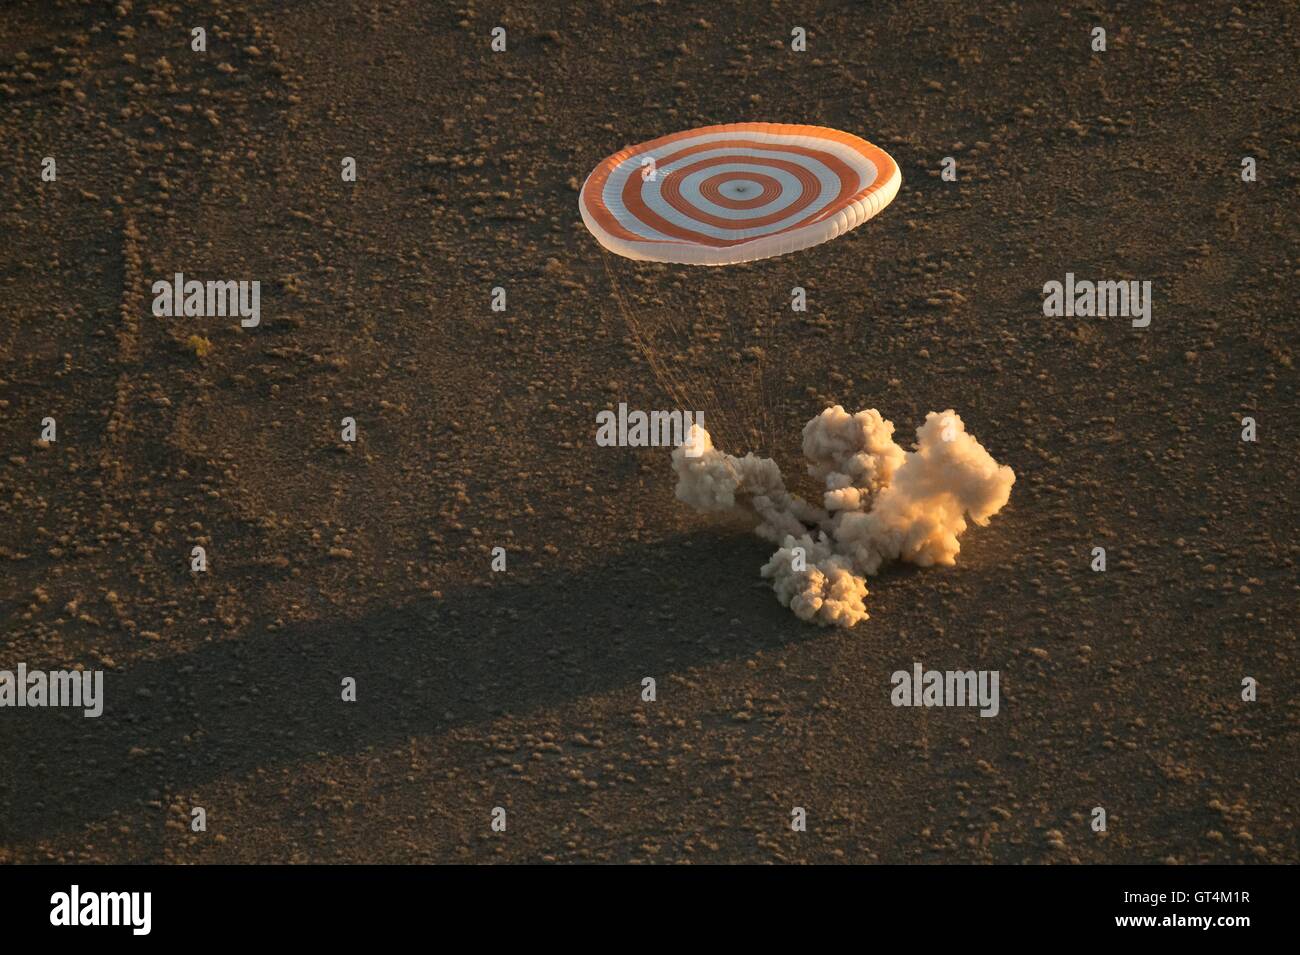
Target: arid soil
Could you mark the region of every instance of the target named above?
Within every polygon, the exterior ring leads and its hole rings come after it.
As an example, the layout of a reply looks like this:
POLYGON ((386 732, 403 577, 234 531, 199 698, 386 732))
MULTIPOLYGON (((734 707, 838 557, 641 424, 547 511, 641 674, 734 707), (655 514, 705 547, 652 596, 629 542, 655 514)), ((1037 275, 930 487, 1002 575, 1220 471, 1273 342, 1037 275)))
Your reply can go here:
POLYGON ((1296 292, 1300 285, 1300 9, 1293 2, 1024 4, 621 2, 43 2, 0 7, 0 667, 104 669, 105 712, 0 708, 0 862, 1300 862, 1299 791, 1296 292), (596 447, 599 409, 673 407, 662 380, 627 333, 631 317, 731 452, 762 451, 796 472, 801 425, 828 404, 881 409, 905 443, 927 411, 952 407, 1017 480, 1008 508, 966 537, 956 568, 893 568, 871 581, 870 619, 851 631, 814 628, 782 608, 757 573, 771 549, 736 522, 698 516, 676 502, 666 450, 596 447), (892 206, 853 233, 811 250, 725 270, 635 263, 604 253, 580 222, 576 189, 596 162, 623 146, 695 126, 736 121, 819 123, 867 137, 898 159, 905 182, 892 206), (260 327, 225 318, 155 318, 150 285, 175 274, 262 282, 260 327), (1000 671, 1001 712, 892 707, 890 673, 913 666, 1000 671), (1127 318, 1044 318, 1043 285, 1066 276, 1153 282, 1151 327, 1135 330, 1127 318), (792 287, 808 289, 808 312, 790 311, 792 287), (808 52, 790 51, 793 27, 808 30, 808 52), (357 420, 356 445, 339 440, 343 417, 357 420), (208 571, 191 572, 192 547, 206 549, 208 571), (507 51, 489 49, 496 25, 507 27, 507 51))

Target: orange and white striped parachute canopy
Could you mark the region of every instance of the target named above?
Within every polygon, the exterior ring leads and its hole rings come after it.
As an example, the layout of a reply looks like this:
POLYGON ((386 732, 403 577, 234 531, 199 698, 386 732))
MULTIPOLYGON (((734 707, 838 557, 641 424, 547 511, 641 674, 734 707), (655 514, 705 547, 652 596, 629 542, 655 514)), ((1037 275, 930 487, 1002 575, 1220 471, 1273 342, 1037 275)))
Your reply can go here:
POLYGON ((884 150, 856 136, 825 127, 760 123, 742 123, 704 127, 667 136, 624 149, 606 158, 590 174, 580 191, 579 206, 585 225, 605 248, 631 259, 706 265, 732 264, 779 255, 822 243, 858 226, 881 211, 896 195, 902 182, 897 164, 884 150))

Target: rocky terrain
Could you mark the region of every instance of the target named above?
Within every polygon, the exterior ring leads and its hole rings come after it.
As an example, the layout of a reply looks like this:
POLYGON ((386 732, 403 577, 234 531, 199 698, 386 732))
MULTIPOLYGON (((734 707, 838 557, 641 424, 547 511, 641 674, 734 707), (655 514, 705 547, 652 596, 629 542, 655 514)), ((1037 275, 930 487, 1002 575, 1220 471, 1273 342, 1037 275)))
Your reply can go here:
POLYGON ((1293 2, 1026 4, 608 2, 43 2, 5 3, 0 25, 0 667, 105 670, 105 711, 0 708, 0 862, 1300 862, 1298 664, 1296 295, 1300 280, 1300 9, 1293 2), (890 570, 871 581, 870 619, 851 630, 820 629, 794 619, 757 575, 770 550, 738 522, 701 517, 676 502, 666 450, 596 447, 595 413, 614 406, 671 407, 662 379, 628 333, 629 317, 729 451, 769 453, 795 474, 801 425, 828 404, 880 409, 906 439, 928 411, 952 407, 1017 481, 1007 509, 965 540, 956 568, 890 570), (904 186, 889 209, 848 236, 800 253, 720 270, 636 263, 604 253, 578 217, 577 188, 594 164, 621 147, 681 129, 734 121, 812 122, 875 141, 899 161, 904 186), (892 707, 890 673, 913 666, 1000 671, 1001 712, 892 707), (151 284, 174 275, 261 281, 261 320, 154 317, 151 284), (1066 276, 1152 281, 1153 319, 1043 317, 1043 285, 1066 276), (791 287, 807 288, 808 312, 790 311, 791 287), (793 27, 807 29, 807 52, 790 51, 793 27), (506 27, 507 51, 490 50, 492 27, 506 27), (340 440, 342 418, 356 419, 357 442, 340 440))

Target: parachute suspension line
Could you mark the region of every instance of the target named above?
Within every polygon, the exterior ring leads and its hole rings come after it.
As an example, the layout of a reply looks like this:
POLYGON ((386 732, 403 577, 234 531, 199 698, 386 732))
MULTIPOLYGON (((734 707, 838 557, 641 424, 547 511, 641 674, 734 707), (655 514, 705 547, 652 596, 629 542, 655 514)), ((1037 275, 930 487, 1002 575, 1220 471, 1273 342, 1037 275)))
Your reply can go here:
POLYGON ((766 402, 763 393, 763 372, 760 346, 756 343, 762 340, 762 335, 749 334, 753 329, 741 329, 747 336, 743 339, 735 334, 736 328, 732 326, 734 345, 740 354, 745 355, 744 348, 760 349, 759 352, 751 351, 748 355, 753 370, 749 387, 745 395, 747 440, 745 445, 746 449, 760 452, 764 449, 765 435, 767 428, 766 402))
POLYGON ((773 415, 779 427, 784 426, 787 421, 788 397, 788 382, 790 366, 789 349, 782 347, 780 340, 780 325, 774 317, 772 331, 770 337, 776 355, 773 367, 774 378, 773 399, 773 415))
POLYGON ((747 346, 756 350, 749 353, 753 363, 753 377, 748 397, 749 415, 751 423, 749 430, 750 438, 747 447, 756 453, 765 452, 771 454, 774 435, 769 409, 768 383, 767 379, 768 357, 766 320, 762 317, 753 319, 752 325, 743 330, 747 337, 747 346))
POLYGON ((755 362, 759 400, 761 408, 761 440, 768 455, 775 455, 775 435, 771 412, 770 383, 768 379, 768 372, 771 350, 770 329, 773 322, 769 319, 760 324, 760 330, 769 333, 760 335, 759 354, 755 356, 755 362))
POLYGON ((773 425, 769 411, 770 399, 768 392, 767 374, 764 365, 766 361, 765 356, 756 361, 757 392, 759 396, 760 418, 758 426, 761 449, 770 457, 774 452, 773 445, 773 425))
MULTIPOLYGON (((763 449, 763 435, 769 428, 765 398, 763 394, 763 373, 762 360, 751 352, 748 356, 754 363, 753 377, 748 380, 748 387, 743 388, 732 396, 732 403, 740 421, 737 426, 743 439, 740 444, 726 444, 735 453, 752 451, 758 452, 763 449)), ((721 327, 720 344, 739 355, 742 363, 746 360, 746 349, 754 346, 756 337, 744 317, 732 320, 729 314, 721 327)), ((741 316, 748 315, 749 309, 742 309, 741 316)), ((713 379, 709 379, 709 387, 713 389, 713 379)), ((741 383, 745 382, 744 376, 739 376, 741 383)))
MULTIPOLYGON (((602 262, 625 322, 634 344, 650 368, 658 383, 682 410, 694 410, 695 404, 690 400, 686 389, 655 351, 644 329, 627 305, 614 272, 610 267, 608 252, 602 247, 602 262)), ((722 438, 725 430, 722 426, 721 408, 715 396, 710 414, 718 413, 716 417, 705 425, 712 435, 722 438)))
POLYGON ((609 255, 602 246, 602 263, 629 333, 638 350, 650 368, 656 379, 673 400, 680 403, 684 401, 684 393, 666 367, 661 367, 657 357, 644 339, 641 327, 627 306, 616 278, 609 264, 609 255))
MULTIPOLYGON (((717 384, 721 377, 716 374, 706 374, 702 383, 708 394, 707 404, 712 403, 713 421, 719 425, 719 430, 713 431, 710 425, 709 430, 718 435, 723 445, 729 448, 738 449, 732 429, 732 423, 735 419, 733 413, 734 399, 725 406, 717 391, 717 384)), ((686 350, 689 356, 690 350, 689 345, 686 350)), ((737 429, 742 426, 737 424, 737 429)))
MULTIPOLYGON (((792 396, 791 357, 778 344, 786 338, 779 314, 767 309, 762 317, 725 315, 721 336, 731 335, 731 348, 718 355, 702 343, 692 349, 695 324, 669 311, 651 325, 656 342, 630 310, 608 262, 608 251, 637 260, 704 266, 732 266, 812 247, 841 235, 846 219, 856 228, 882 211, 896 197, 902 182, 898 163, 882 149, 854 134, 819 126, 759 123, 736 123, 685 130, 625 148, 600 161, 577 194, 583 222, 601 246, 604 266, 633 342, 661 386, 677 403, 717 415, 708 427, 718 438, 725 422, 749 437, 738 445, 729 436, 719 443, 736 451, 756 444, 775 457, 777 436, 792 396), (690 154, 692 171, 707 177, 688 190, 676 179, 642 175, 645 158, 653 159, 670 174, 690 154), (782 212, 797 198, 822 209, 813 221, 792 221, 782 212), (754 361, 753 380, 744 368, 728 368, 726 376, 715 372, 714 363, 730 354, 754 361), (686 404, 683 381, 713 406, 686 404), (835 182, 820 178, 826 168, 848 171, 835 182), (738 386, 723 407, 717 392, 729 384, 738 386), (669 350, 663 337, 671 334, 673 347, 669 350)), ((717 326, 707 325, 711 338, 717 326)))
MULTIPOLYGON (((786 397, 787 379, 789 364, 787 349, 783 348, 777 340, 778 331, 774 319, 772 332, 770 338, 777 359, 773 364, 774 382, 772 390, 773 417, 778 427, 784 424, 786 419, 784 414, 787 403, 786 397)), ((773 440, 775 441, 777 431, 773 431, 773 440)))

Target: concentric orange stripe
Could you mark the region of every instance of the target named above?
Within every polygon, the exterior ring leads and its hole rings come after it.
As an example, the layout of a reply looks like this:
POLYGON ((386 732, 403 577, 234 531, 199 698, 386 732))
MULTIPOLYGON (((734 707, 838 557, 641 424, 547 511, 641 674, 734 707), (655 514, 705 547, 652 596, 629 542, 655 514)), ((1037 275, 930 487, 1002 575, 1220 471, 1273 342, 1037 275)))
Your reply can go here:
POLYGON ((780 196, 782 186, 775 178, 761 173, 747 171, 743 173, 719 173, 701 182, 699 191, 705 198, 719 206, 739 210, 749 209, 766 205, 780 196), (721 193, 721 185, 736 179, 743 179, 757 183, 763 188, 754 198, 738 199, 721 193))
MULTIPOLYGON (((754 219, 742 225, 707 214, 678 196, 681 205, 673 207, 696 221, 731 230, 755 228, 785 219, 820 198, 820 182, 810 170, 793 162, 776 158, 740 154, 707 158, 691 165, 691 169, 742 161, 755 162, 782 168, 799 178, 804 190, 797 208, 754 219)), ((815 159, 829 168, 840 180, 841 188, 828 207, 841 206, 858 184, 857 172, 838 157, 809 148, 780 143, 761 143, 745 140, 722 140, 690 146, 664 157, 658 165, 666 166, 695 153, 723 149, 794 153, 815 159)), ((649 208, 642 198, 643 180, 634 173, 625 182, 622 195, 624 206, 633 217, 658 232, 676 239, 717 247, 726 247, 748 241, 754 238, 720 239, 689 230, 668 221, 649 208)), ((776 234, 800 227, 815 219, 816 214, 770 234, 776 234)))
MULTIPOLYGON (((781 169, 795 176, 801 185, 801 195, 793 204, 776 212, 743 220, 726 219, 706 212, 686 199, 680 192, 682 178, 699 169, 737 161, 735 156, 700 161, 668 176, 663 180, 660 194, 672 208, 695 221, 725 229, 746 229, 758 227, 782 220, 801 211, 817 199, 820 193, 820 182, 811 171, 795 162, 770 158, 762 159, 762 164, 781 169)), ((664 220, 645 205, 638 188, 631 200, 625 186, 624 203, 638 219, 652 225, 639 210, 643 209, 658 222, 664 220)), ((780 185, 771 180, 778 190, 780 185)))
MULTIPOLYGON (((895 179, 897 166, 888 154, 857 136, 824 127, 760 123, 743 123, 699 128, 672 134, 625 149, 604 159, 589 177, 582 191, 583 206, 597 224, 611 236, 633 242, 647 243, 673 241, 649 238, 625 228, 604 205, 601 194, 609 176, 625 160, 671 144, 722 132, 751 133, 820 139, 848 146, 875 166, 877 174, 872 184, 848 196, 845 188, 823 210, 772 235, 793 230, 837 214, 895 179)), ((751 150, 758 149, 800 152, 816 157, 831 167, 834 162, 854 176, 853 170, 836 157, 807 147, 782 142, 762 143, 746 140, 720 140, 686 147, 658 161, 663 165, 694 152, 722 148, 725 144, 751 150)), ((661 224, 653 226, 666 235, 675 236, 680 240, 717 247, 738 245, 765 237, 730 240, 719 240, 675 227, 648 210, 640 200, 640 189, 632 188, 634 202, 629 202, 626 188, 624 199, 630 213, 642 219, 638 206, 661 224)), ((683 209, 674 204, 675 209, 693 217, 703 215, 693 207, 683 209)), ((851 187, 851 180, 837 170, 843 187, 851 187)), ((737 228, 736 224, 728 219, 720 228, 737 228)), ((637 181, 636 174, 628 178, 630 185, 637 181)), ((746 223, 738 228, 753 228, 754 224, 746 223)))

